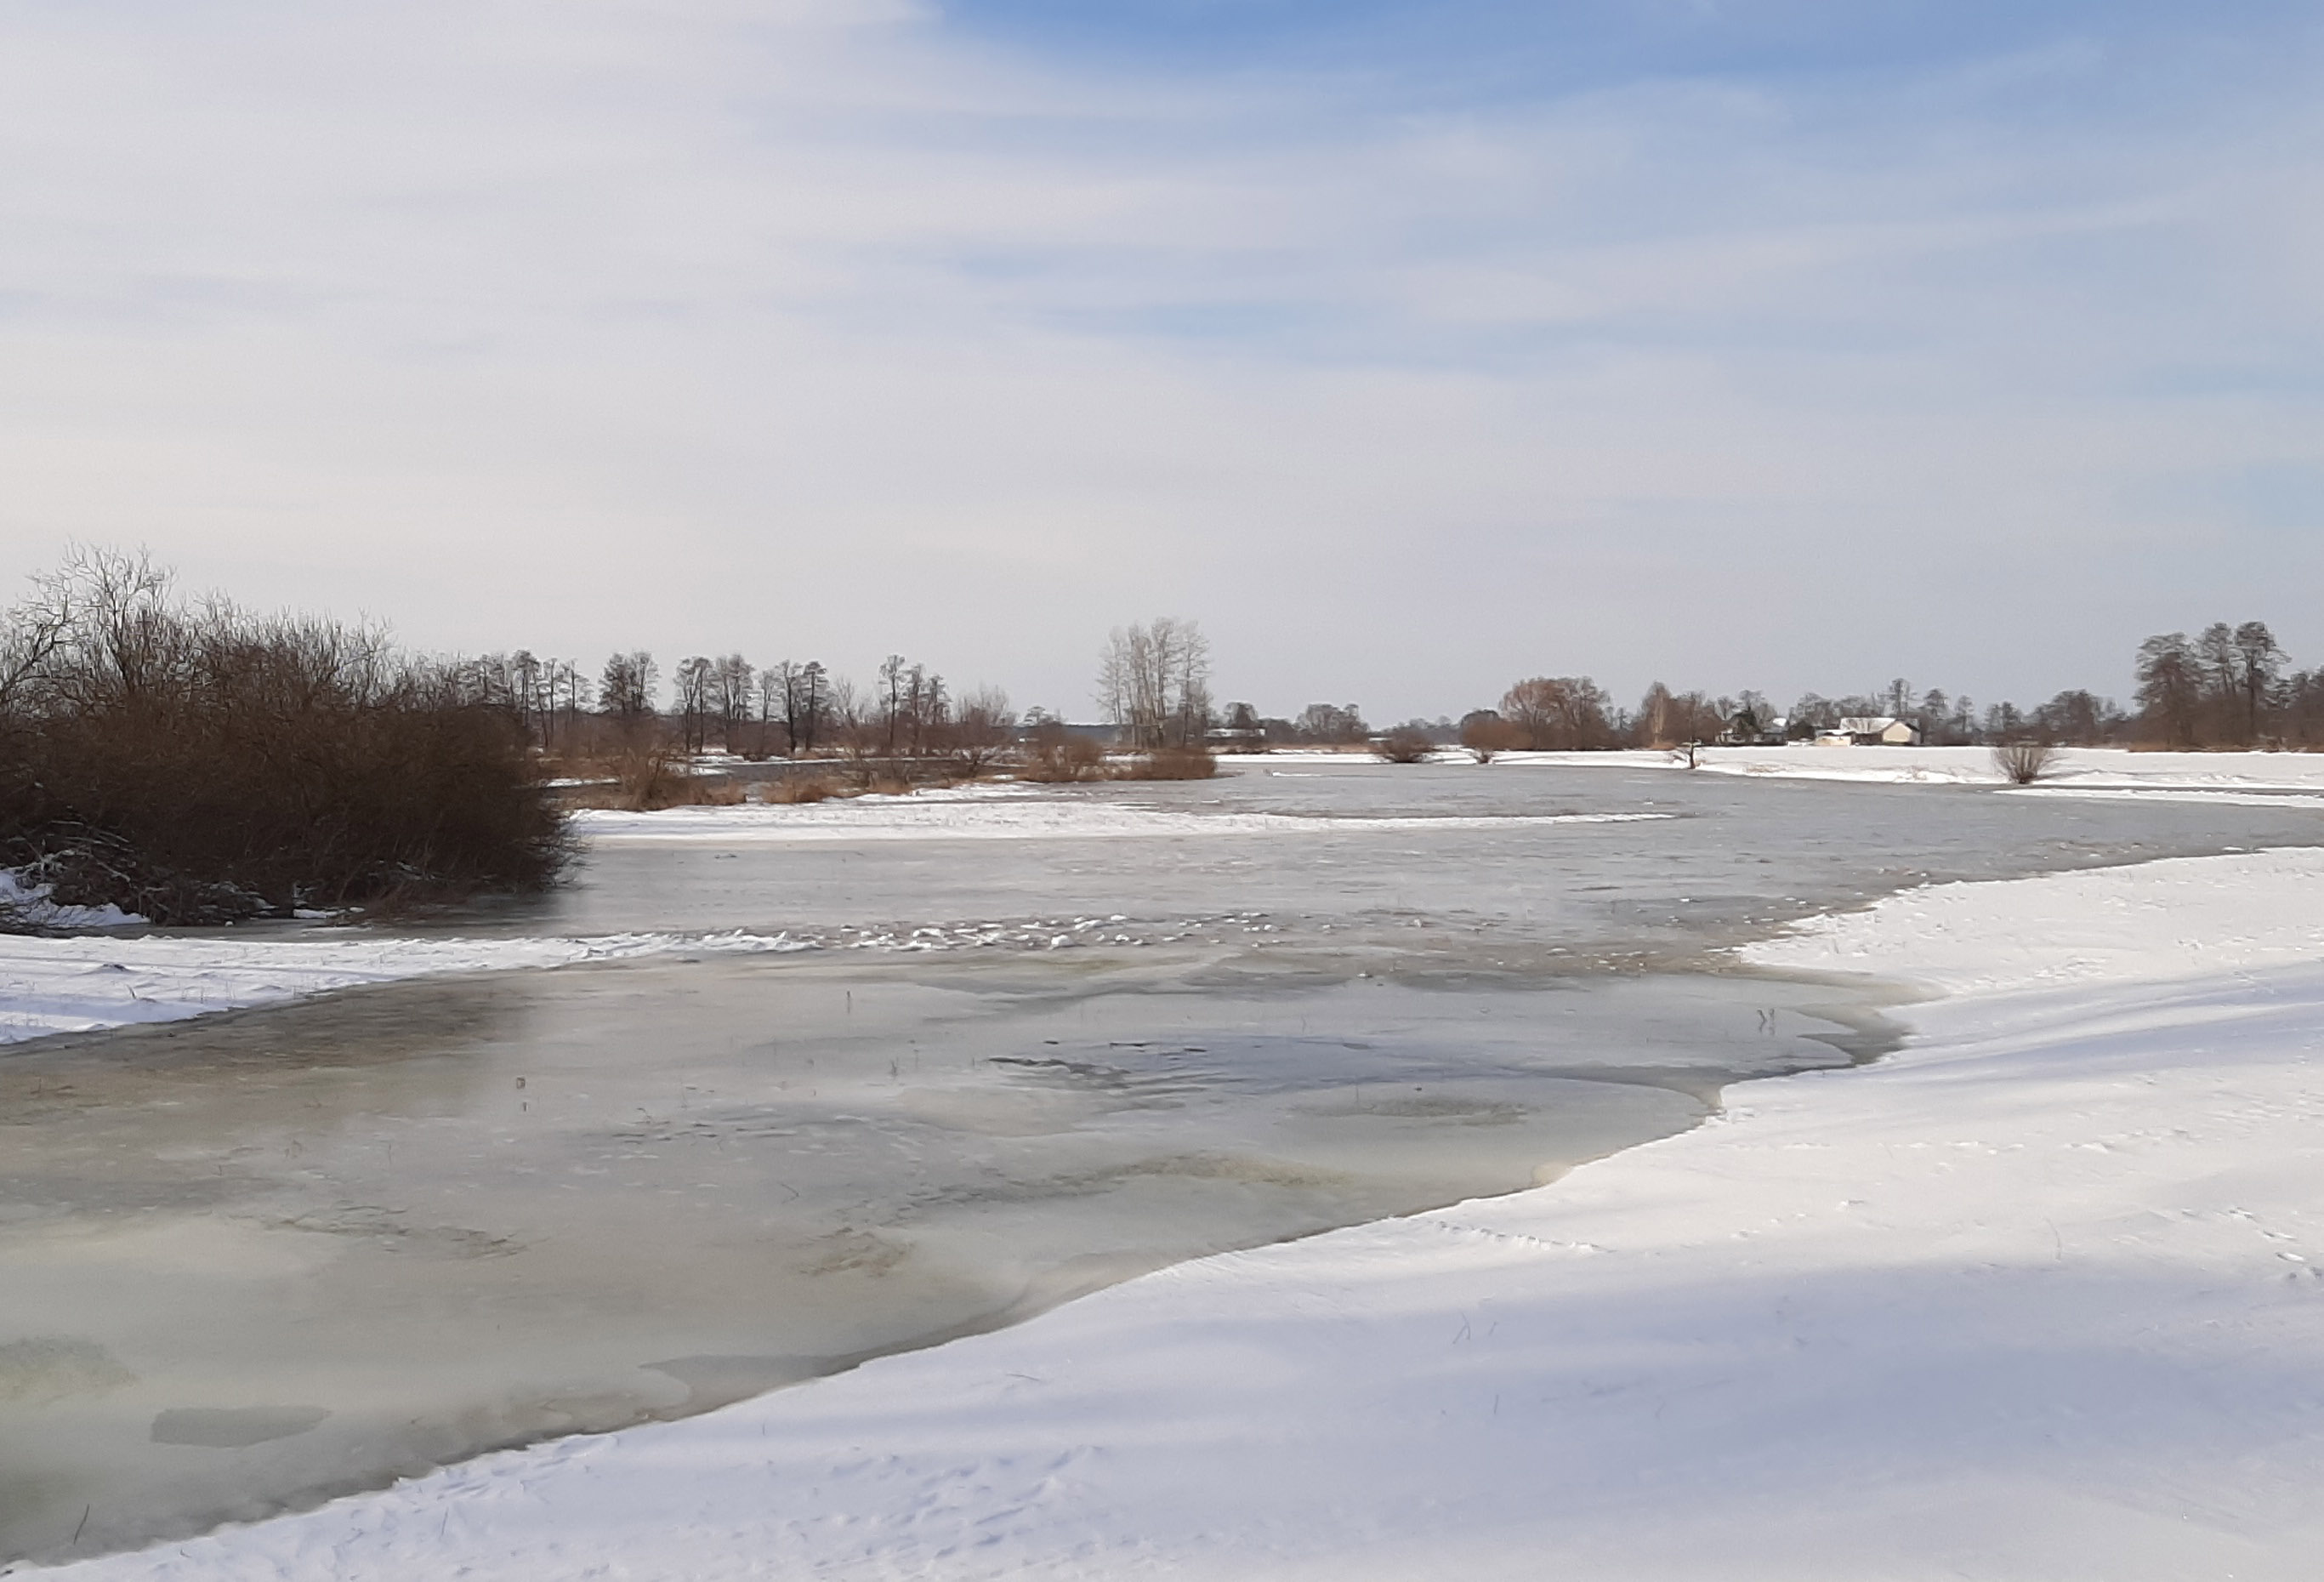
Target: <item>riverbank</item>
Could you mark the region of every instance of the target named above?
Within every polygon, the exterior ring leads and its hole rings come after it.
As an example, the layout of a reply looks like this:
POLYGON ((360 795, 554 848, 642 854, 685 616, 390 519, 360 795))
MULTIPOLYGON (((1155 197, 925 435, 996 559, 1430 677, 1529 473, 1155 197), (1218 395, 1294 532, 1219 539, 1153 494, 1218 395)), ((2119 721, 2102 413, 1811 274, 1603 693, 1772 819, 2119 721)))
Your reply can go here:
POLYGON ((2324 1469, 2324 1229, 2312 1205, 2324 1093, 2323 858, 2284 851, 1914 892, 1749 952, 1762 966, 1914 979, 1945 996, 1907 1009, 1911 1046, 1876 1068, 1751 1084, 1712 1124, 1585 1168, 1552 1187, 1157 1272, 1028 1323, 686 1420, 491 1457, 309 1513, 58 1572, 78 1582, 192 1577, 567 1577, 585 1564, 632 1577, 2305 1577, 2324 1526, 2311 1496, 2324 1469), (2244 921, 2223 939, 2198 911, 2225 903, 2244 921))

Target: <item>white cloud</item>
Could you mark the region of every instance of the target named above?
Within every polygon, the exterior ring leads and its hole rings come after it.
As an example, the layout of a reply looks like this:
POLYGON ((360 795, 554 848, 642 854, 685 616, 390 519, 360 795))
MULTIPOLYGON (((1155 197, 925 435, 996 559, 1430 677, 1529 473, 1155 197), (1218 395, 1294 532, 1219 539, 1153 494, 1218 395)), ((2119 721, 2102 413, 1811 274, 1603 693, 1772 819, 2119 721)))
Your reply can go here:
POLYGON ((136 542, 254 599, 373 610, 421 642, 599 655, 614 645, 819 656, 860 670, 893 647, 1056 707, 1084 708, 1090 655, 1106 626, 1167 609, 1212 627, 1227 690, 1276 708, 1353 697, 1383 717, 1486 701, 1517 673, 1589 668, 1626 691, 1647 680, 1833 690, 1909 674, 1985 694, 2118 681, 2135 639, 2158 626, 2259 614, 2319 659, 2275 570, 2232 571, 2255 525, 2126 511, 2126 501, 2217 499, 2186 480, 2323 458, 2314 385, 2282 383, 2318 330, 2315 213, 2317 115, 2294 102, 2148 125, 2099 110, 2047 117, 1994 106, 2104 69, 2073 48, 1914 82, 1889 106, 1854 85, 1655 82, 1457 113, 1367 110, 1340 81, 1132 77, 1001 54, 912 6, 596 4, 0 12, 0 542, 28 569, 72 536, 136 542))

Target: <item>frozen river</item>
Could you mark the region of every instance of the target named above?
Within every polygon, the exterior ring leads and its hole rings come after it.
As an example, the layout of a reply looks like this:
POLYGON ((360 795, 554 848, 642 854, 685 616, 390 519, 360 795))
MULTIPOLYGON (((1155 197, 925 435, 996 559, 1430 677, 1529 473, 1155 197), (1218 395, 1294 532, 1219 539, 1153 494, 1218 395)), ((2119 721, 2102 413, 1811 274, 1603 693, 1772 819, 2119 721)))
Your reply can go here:
POLYGON ((1125 815, 1081 837, 1044 825, 787 839, 778 821, 686 838, 607 837, 557 897, 433 925, 459 933, 786 930, 832 948, 785 957, 685 957, 390 985, 203 1021, 42 1041, 0 1060, 0 1559, 116 1548, 309 1502, 503 1445, 683 1413, 1017 1317, 1160 1263, 1519 1188, 1699 1120, 1728 1081, 1864 1057, 1885 1046, 1877 1004, 1819 985, 1733 971, 1721 951, 1789 919, 1920 884, 2317 839, 2313 809, 2031 799, 1972 789, 1822 785, 1605 769, 1405 767, 1300 762, 1207 782, 1059 792, 1056 806, 1125 815))

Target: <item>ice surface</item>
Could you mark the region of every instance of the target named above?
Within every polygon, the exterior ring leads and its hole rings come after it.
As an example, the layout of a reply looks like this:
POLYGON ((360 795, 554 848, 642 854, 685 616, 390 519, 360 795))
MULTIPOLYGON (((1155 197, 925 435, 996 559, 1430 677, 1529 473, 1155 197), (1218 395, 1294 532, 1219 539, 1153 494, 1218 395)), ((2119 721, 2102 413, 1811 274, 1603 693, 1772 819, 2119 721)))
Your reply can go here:
MULTIPOLYGON (((1546 1189, 1161 1271, 1024 1324, 693 1419, 486 1459, 303 1515, 64 1570, 70 1579, 441 1575, 530 1582, 591 1568, 631 1577, 814 1577, 1479 1578, 2310 1577, 2324 1530, 2324 1233, 2312 1199, 2324 1092, 2324 966, 2265 963, 2324 922, 2315 884, 2284 855, 2150 865, 2089 884, 2025 880, 1880 903, 1850 936, 1853 964, 1890 976, 1921 976, 1932 941, 1983 989, 1912 1009, 1915 1043, 1877 1067, 1754 1084, 1717 1124, 1598 1162, 1546 1189), (2248 957, 2224 948, 2194 977, 2172 919, 2226 888, 2254 894, 2248 957), (2113 941, 2103 965, 2043 932, 2065 916, 2113 941), (2002 947, 1983 969, 1962 937, 2002 947)), ((1828 939, 1814 935, 1766 957, 1829 966, 1828 939)))

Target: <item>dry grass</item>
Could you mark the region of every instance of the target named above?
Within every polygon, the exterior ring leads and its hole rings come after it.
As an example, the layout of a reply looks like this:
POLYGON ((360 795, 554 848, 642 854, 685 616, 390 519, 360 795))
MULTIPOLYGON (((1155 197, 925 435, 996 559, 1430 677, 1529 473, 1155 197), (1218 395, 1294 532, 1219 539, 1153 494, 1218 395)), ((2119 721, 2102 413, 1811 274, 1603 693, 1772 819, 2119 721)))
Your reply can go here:
POLYGON ((770 784, 762 794, 762 800, 770 804, 790 805, 816 803, 844 794, 841 788, 831 779, 817 775, 788 775, 770 784))
POLYGON ((1217 758, 1205 748, 1200 747, 1159 748, 1115 767, 1111 777, 1123 780, 1178 781, 1211 778, 1218 772, 1217 758))
POLYGON ((1106 778, 1105 754, 1101 744, 1088 738, 1059 732, 1042 735, 1028 746, 1025 762, 1018 772, 1020 780, 1042 783, 1065 783, 1106 778))

